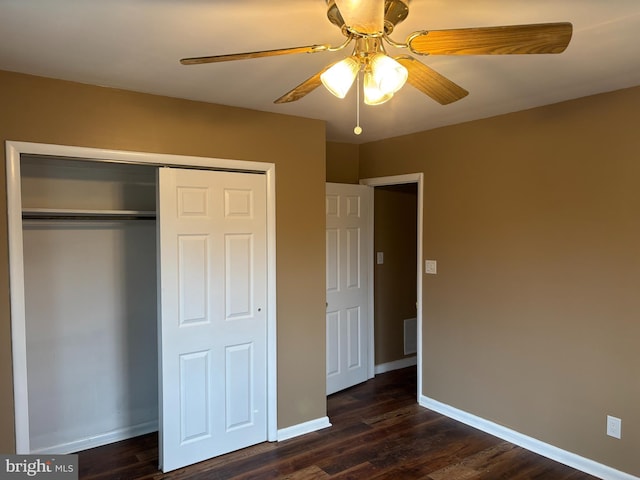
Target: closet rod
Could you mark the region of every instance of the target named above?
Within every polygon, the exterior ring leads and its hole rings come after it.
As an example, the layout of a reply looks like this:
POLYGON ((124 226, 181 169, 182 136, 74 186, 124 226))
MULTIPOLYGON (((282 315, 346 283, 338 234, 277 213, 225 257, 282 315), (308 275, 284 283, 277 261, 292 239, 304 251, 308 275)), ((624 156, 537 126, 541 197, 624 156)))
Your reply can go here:
POLYGON ((87 220, 91 221, 102 220, 118 220, 122 219, 145 220, 151 219, 152 220, 156 218, 156 212, 153 210, 114 210, 80 209, 65 209, 43 208, 36 208, 28 207, 22 209, 22 218, 32 220, 87 220))
POLYGON ((65 220, 88 221, 119 220, 156 220, 156 216, 140 215, 66 215, 46 215, 24 214, 22 216, 23 220, 65 220))

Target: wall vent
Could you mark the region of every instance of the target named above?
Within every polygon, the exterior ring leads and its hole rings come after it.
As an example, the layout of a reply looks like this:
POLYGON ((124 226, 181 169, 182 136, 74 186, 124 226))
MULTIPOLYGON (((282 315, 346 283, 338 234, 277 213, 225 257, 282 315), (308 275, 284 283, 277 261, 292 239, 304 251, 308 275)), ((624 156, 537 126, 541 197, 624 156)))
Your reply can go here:
POLYGON ((417 351, 417 318, 404 319, 404 355, 415 354, 417 351))

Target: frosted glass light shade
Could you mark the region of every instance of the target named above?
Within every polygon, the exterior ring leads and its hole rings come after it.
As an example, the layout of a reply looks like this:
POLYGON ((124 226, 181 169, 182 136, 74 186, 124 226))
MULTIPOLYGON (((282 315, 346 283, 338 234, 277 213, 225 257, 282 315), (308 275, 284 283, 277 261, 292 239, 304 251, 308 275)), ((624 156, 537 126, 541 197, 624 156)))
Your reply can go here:
POLYGON ((364 76, 364 102, 368 105, 379 105, 384 103, 392 98, 394 92, 390 91, 386 92, 380 89, 378 82, 376 82, 374 74, 371 71, 367 71, 364 76))
POLYGON ((320 79, 324 86, 334 95, 339 98, 345 98, 345 97, 353 83, 360 68, 360 64, 356 58, 352 57, 347 57, 334 65, 320 75, 320 79))
POLYGON ((390 92, 394 93, 401 89, 408 77, 408 72, 405 67, 390 57, 381 53, 377 53, 371 57, 370 65, 371 71, 375 80, 379 87, 384 92, 390 92))

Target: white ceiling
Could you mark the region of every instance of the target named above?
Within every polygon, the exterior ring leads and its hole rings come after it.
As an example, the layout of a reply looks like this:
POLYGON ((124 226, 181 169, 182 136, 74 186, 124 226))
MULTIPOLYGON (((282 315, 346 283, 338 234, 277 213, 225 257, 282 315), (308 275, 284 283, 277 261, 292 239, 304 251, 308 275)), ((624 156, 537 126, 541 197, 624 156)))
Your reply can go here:
MULTIPOLYGON (((418 57, 423 62, 471 92, 464 100, 443 107, 407 84, 388 104, 362 107, 361 114, 362 136, 353 135, 356 111, 355 88, 343 101, 334 97, 321 87, 295 103, 276 105, 272 102, 335 59, 342 58, 346 52, 291 55, 185 67, 177 62, 181 58, 327 43, 338 45, 345 39, 326 17, 326 0, 0 0, 0 69, 156 94, 326 120, 328 140, 361 143, 519 110, 640 84, 640 0, 412 0, 408 19, 397 27, 391 38, 401 42, 414 30, 569 21, 574 25, 573 41, 562 55, 468 56, 418 57)), ((389 48, 390 55, 399 53, 389 48)))

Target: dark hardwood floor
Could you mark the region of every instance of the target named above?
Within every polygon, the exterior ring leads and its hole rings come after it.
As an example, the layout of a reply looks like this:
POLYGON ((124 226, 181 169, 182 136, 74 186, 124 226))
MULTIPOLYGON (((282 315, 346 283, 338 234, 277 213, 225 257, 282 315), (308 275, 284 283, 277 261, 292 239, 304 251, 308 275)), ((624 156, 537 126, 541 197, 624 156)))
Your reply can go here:
POLYGON ((363 384, 328 397, 328 414, 333 427, 278 443, 265 443, 203 462, 165 475, 157 470, 158 455, 156 434, 152 434, 81 452, 79 456, 80 479, 124 479, 212 480, 285 479, 296 480, 319 479, 368 479, 483 480, 595 480, 591 476, 550 460, 421 407, 416 402, 416 371, 414 367, 383 374, 363 384))

